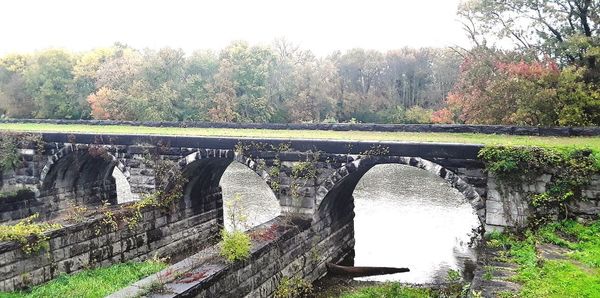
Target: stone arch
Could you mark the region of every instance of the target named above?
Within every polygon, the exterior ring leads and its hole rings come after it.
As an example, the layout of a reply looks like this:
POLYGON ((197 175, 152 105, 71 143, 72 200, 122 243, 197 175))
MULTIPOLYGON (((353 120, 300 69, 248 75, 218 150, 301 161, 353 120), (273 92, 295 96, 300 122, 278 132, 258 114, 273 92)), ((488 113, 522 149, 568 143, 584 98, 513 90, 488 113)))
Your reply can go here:
POLYGON ((181 172, 188 180, 183 189, 183 196, 186 207, 190 208, 196 214, 215 209, 222 208, 221 195, 221 191, 219 183, 222 176, 227 167, 233 160, 233 155, 231 150, 214 149, 197 149, 179 160, 178 165, 181 172))
POLYGON ((196 212, 201 212, 215 208, 215 203, 211 198, 211 194, 221 193, 220 181, 227 167, 233 162, 238 162, 246 166, 265 181, 277 199, 277 193, 272 189, 270 175, 265 167, 260 167, 258 162, 252 158, 238 153, 231 150, 215 149, 199 149, 181 158, 178 163, 181 171, 189 180, 184 188, 184 202, 196 212))
POLYGON ((275 191, 274 192, 271 185, 272 181, 272 180, 266 166, 259 166, 259 164, 256 160, 251 157, 245 156, 241 154, 237 153, 236 152, 234 160, 238 162, 245 165, 265 181, 269 187, 273 191, 275 195, 277 195, 275 191))
POLYGON ((370 169, 379 164, 396 164, 412 166, 418 168, 431 172, 447 181, 451 186, 459 191, 471 205, 476 212, 482 227, 485 225, 485 202, 475 189, 456 174, 440 165, 422 158, 416 157, 384 156, 370 156, 357 159, 344 165, 338 169, 321 183, 316 195, 316 205, 317 211, 314 215, 315 219, 322 218, 328 212, 331 217, 330 220, 334 221, 344 215, 336 213, 353 212, 353 201, 352 194, 356 186, 360 180, 370 169), (334 210, 338 210, 338 212, 330 212, 334 210))
POLYGON ((40 173, 39 188, 41 197, 49 194, 60 195, 71 194, 77 203, 99 204, 101 200, 107 200, 112 203, 121 203, 118 197, 117 182, 113 176, 114 168, 118 169, 126 181, 126 185, 118 186, 125 188, 131 197, 126 201, 134 199, 130 189, 129 179, 131 175, 122 162, 109 152, 111 146, 92 146, 84 144, 65 144, 60 150, 51 156, 40 173), (92 194, 90 198, 86 197, 92 194))

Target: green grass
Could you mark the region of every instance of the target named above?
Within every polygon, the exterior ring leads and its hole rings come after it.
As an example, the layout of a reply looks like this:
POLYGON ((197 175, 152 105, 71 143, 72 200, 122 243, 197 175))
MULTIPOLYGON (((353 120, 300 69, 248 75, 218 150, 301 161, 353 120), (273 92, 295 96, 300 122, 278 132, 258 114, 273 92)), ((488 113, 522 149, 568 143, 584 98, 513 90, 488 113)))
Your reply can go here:
POLYGON ((433 292, 435 291, 430 289, 424 288, 415 288, 411 287, 403 286, 397 283, 387 283, 382 285, 372 286, 360 288, 349 293, 342 294, 340 297, 343 298, 375 298, 386 297, 409 298, 423 298, 434 297, 438 294, 433 292))
POLYGON ((0 293, 0 297, 5 298, 31 298, 54 297, 75 297, 88 298, 103 297, 114 292, 139 280, 144 277, 157 272, 165 268, 167 264, 156 261, 145 261, 147 262, 135 263, 132 262, 113 265, 112 266, 86 270, 72 275, 63 275, 45 284, 33 287, 31 291, 24 292, 0 293))
POLYGON ((572 221, 564 221, 557 223, 552 223, 541 228, 536 232, 528 232, 520 240, 514 236, 495 233, 490 236, 489 246, 501 246, 507 249, 512 260, 520 266, 513 280, 522 284, 522 289, 518 296, 523 298, 534 297, 558 298, 563 297, 600 297, 600 221, 585 225, 572 221), (571 250, 564 259, 546 260, 541 258, 536 250, 536 243, 553 243, 571 250))
POLYGON ((431 142, 456 143, 466 143, 492 145, 496 144, 511 145, 534 145, 546 147, 585 147, 600 151, 600 137, 550 137, 493 135, 466 133, 427 133, 393 132, 343 131, 286 130, 240 129, 152 127, 116 125, 105 126, 72 124, 40 124, 18 123, 4 123, 0 125, 0 130, 36 132, 93 133, 122 134, 147 134, 170 135, 211 136, 234 137, 276 138, 295 139, 299 138, 316 139, 332 139, 355 140, 388 141, 431 142))

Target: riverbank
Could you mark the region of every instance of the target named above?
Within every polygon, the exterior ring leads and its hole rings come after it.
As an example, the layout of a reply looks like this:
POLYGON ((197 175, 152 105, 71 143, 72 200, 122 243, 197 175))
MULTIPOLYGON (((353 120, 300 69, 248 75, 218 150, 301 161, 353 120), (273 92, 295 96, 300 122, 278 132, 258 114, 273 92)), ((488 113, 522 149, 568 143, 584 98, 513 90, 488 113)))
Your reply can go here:
POLYGON ((0 130, 22 132, 51 132, 74 133, 121 134, 139 134, 162 135, 237 137, 274 138, 303 139, 320 139, 374 141, 434 142, 447 143, 481 144, 486 145, 515 145, 553 147, 568 147, 589 148, 600 152, 600 136, 585 137, 581 136, 574 137, 538 136, 467 133, 404 132, 351 131, 311 130, 251 129, 223 128, 198 128, 133 126, 123 125, 112 125, 108 126, 100 125, 67 124, 31 123, 0 123, 0 130))
POLYGON ((377 298, 382 297, 405 298, 454 297, 462 297, 468 289, 468 283, 463 282, 460 278, 457 271, 451 271, 444 283, 439 284, 419 285, 411 285, 394 282, 384 282, 362 281, 344 278, 329 277, 327 276, 314 283, 314 294, 311 298, 331 298, 335 297, 346 298, 377 298))
POLYGON ((426 286, 416 286, 398 283, 380 283, 331 278, 325 278, 315 283, 314 290, 316 298, 340 297, 345 298, 404 297, 473 297, 528 298, 600 297, 600 221, 581 223, 569 220, 548 224, 534 231, 530 230, 523 233, 493 233, 488 236, 482 249, 482 253, 474 280, 469 284, 460 280, 460 276, 450 272, 445 284, 426 286))
POLYGON ((548 224, 534 231, 530 230, 520 234, 500 233, 494 233, 490 234, 484 248, 486 257, 482 259, 473 283, 473 291, 481 294, 485 297, 559 298, 566 297, 600 297, 600 221, 581 223, 569 220, 548 224))

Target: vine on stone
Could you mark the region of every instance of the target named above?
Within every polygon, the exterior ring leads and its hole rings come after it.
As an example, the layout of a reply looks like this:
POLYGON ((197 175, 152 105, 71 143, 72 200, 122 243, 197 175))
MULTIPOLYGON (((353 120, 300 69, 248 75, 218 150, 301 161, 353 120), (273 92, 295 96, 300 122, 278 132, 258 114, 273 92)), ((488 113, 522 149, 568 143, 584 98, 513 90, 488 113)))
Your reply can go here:
POLYGON ((544 217, 549 210, 553 210, 563 217, 568 217, 568 203, 577 200, 583 199, 582 194, 583 188, 590 183, 592 175, 600 173, 599 161, 590 149, 553 149, 537 147, 509 146, 486 146, 479 152, 479 156, 486 164, 486 169, 495 175, 501 183, 514 188, 521 188, 522 185, 535 182, 537 178, 543 175, 551 175, 550 181, 546 185, 546 191, 542 193, 528 193, 527 197, 529 204, 535 212, 534 224, 544 222, 544 217))

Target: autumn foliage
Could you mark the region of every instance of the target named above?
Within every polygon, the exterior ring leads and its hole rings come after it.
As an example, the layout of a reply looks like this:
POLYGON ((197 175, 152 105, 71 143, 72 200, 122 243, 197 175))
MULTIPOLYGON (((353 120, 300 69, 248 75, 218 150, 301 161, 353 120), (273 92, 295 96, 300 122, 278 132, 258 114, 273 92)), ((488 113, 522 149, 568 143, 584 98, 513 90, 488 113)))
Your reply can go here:
POLYGON ((516 61, 514 57, 498 52, 483 52, 464 61, 459 79, 454 88, 449 94, 446 101, 447 107, 435 112, 431 120, 436 123, 462 122, 472 124, 547 125, 600 125, 600 94, 593 84, 584 83, 583 78, 585 68, 567 67, 561 70, 555 61, 549 59, 528 61, 522 58, 516 61))

